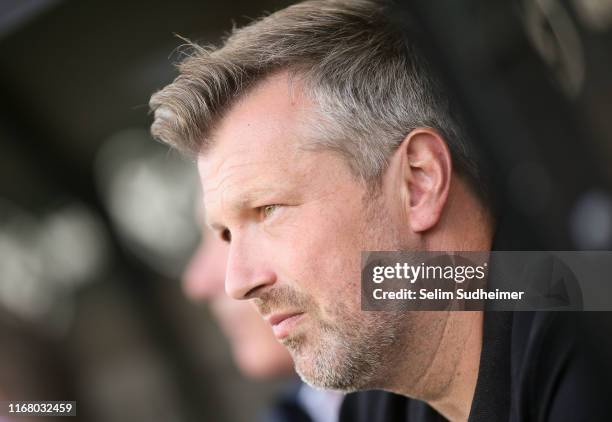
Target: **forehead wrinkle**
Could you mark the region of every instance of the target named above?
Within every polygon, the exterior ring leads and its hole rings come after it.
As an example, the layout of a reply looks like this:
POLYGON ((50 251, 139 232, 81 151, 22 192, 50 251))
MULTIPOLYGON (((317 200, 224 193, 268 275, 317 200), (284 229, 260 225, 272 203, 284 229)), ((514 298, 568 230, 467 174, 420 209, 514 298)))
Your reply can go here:
MULTIPOLYGON (((251 177, 248 172, 242 171, 248 167, 278 163, 278 161, 271 158, 262 160, 240 163, 233 162, 230 160, 226 160, 220 163, 208 177, 206 177, 207 182, 204 196, 206 200, 206 209, 216 211, 212 205, 220 203, 220 212, 227 211, 236 213, 252 206, 257 199, 265 195, 279 191, 278 185, 283 183, 287 180, 274 177, 273 183, 267 182, 263 182, 261 177, 257 178, 251 177), (239 187, 234 189, 235 185, 239 187)), ((278 173, 285 175, 287 173, 280 169, 278 173)), ((207 214, 213 214, 208 211, 207 214)))

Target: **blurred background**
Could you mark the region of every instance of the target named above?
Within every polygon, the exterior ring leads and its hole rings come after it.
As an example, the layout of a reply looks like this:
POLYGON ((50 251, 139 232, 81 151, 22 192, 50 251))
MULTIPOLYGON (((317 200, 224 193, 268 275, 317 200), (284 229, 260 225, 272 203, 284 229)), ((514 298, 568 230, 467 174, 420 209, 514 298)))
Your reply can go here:
MULTIPOLYGON (((194 165, 150 139, 149 95, 175 78, 174 62, 181 58, 175 48, 182 43, 175 34, 206 43, 217 43, 233 24, 241 25, 265 11, 273 11, 293 2, 265 0, 215 1, 211 0, 135 1, 0 0, 0 400, 77 400, 79 421, 247 421, 270 401, 279 384, 243 380, 232 364, 228 347, 205 306, 187 302, 177 280, 200 235, 194 217, 198 191, 194 165)), ((491 167, 507 230, 512 233, 515 248, 582 249, 612 249, 612 2, 606 0, 442 1, 396 2, 397 20, 413 14, 424 36, 422 41, 466 112, 491 167)))
POLYGON ((242 24, 266 11, 274 11, 288 3, 280 1, 107 1, 0 0, 0 400, 77 400, 78 418, 84 421, 153 421, 250 420, 268 401, 278 385, 244 380, 234 367, 227 344, 205 306, 191 303, 183 296, 178 278, 200 236, 194 219, 198 188, 194 165, 149 138, 148 97, 176 77, 172 64, 180 58, 175 48, 183 42, 175 34, 208 43, 215 42, 235 24, 242 24))

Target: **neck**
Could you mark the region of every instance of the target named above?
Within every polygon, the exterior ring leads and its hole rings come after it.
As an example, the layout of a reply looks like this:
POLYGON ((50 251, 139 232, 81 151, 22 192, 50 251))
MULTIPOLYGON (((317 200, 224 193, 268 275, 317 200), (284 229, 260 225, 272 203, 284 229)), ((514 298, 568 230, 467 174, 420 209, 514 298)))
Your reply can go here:
POLYGON ((450 313, 437 359, 441 372, 438 380, 434 380, 433 385, 438 387, 429 392, 429 397, 423 397, 434 409, 451 421, 467 421, 472 404, 478 376, 482 343, 482 330, 483 312, 460 312, 450 312, 450 313))
MULTIPOLYGON (((393 370, 387 373, 377 388, 424 401, 450 421, 467 421, 472 404, 478 376, 482 343, 482 332, 483 312, 458 311, 442 312, 416 312, 426 314, 432 329, 425 334, 422 347, 415 345, 410 361, 399 357, 408 355, 408 350, 397 351, 391 359, 393 370)), ((416 332, 407 334, 411 336, 417 335, 416 332)))
MULTIPOLYGON (((483 330, 483 311, 450 311, 448 312, 430 312, 437 315, 430 318, 431 335, 436 336, 437 340, 429 342, 429 354, 434 351, 425 371, 420 377, 415 391, 414 378, 409 375, 404 381, 406 388, 398 388, 401 394, 424 400, 446 418, 452 421, 467 421, 472 404, 479 371, 483 330), (437 324, 438 328, 432 328, 437 324)), ((426 249, 442 251, 486 251, 491 249, 492 229, 493 225, 490 217, 469 189, 462 183, 455 183, 448 199, 447 209, 436 228, 427 236, 426 249)))

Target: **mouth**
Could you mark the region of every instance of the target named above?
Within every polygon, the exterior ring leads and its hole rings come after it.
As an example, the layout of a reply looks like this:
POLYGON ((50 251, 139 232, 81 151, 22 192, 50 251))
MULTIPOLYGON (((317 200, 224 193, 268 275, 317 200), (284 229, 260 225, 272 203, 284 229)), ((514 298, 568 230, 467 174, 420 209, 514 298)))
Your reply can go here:
POLYGON ((288 336, 290 332, 301 320, 304 315, 304 312, 294 312, 290 313, 277 313, 268 315, 264 319, 268 321, 272 327, 273 332, 276 338, 280 340, 288 336))

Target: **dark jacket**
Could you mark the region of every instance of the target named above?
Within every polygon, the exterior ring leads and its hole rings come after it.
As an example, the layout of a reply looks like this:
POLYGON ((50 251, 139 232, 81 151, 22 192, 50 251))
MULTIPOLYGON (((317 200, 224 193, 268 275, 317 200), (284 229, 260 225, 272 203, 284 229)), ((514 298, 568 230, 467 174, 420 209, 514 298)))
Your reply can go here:
MULTIPOLYGON (((469 418, 469 422, 492 421, 601 421, 612 420, 612 312, 485 312, 483 343, 480 367, 474 398, 469 418)), ((380 422, 387 421, 431 422, 446 420, 423 402, 380 391, 352 393, 346 398, 341 411, 341 422, 354 421, 380 422)))

